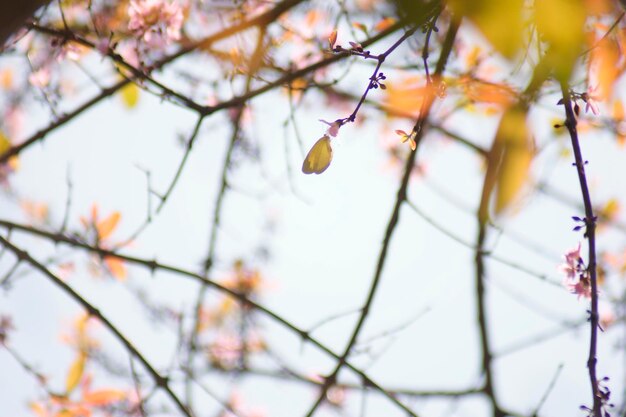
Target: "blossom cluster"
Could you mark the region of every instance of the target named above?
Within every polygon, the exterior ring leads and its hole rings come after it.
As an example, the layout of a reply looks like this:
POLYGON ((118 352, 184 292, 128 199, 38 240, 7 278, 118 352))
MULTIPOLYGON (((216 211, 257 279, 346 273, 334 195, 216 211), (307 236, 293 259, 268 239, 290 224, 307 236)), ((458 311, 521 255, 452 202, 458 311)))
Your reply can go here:
POLYGON ((591 287, 589 273, 580 254, 581 244, 579 243, 577 247, 567 252, 564 256, 566 262, 559 266, 559 270, 565 275, 564 284, 573 294, 577 294, 580 299, 580 297, 591 298, 591 287))
POLYGON ((157 48, 163 47, 167 45, 172 41, 180 40, 181 34, 181 30, 183 22, 183 9, 179 3, 175 1, 170 2, 163 0, 131 0, 128 11, 130 20, 127 28, 136 35, 140 36, 147 46, 157 48))

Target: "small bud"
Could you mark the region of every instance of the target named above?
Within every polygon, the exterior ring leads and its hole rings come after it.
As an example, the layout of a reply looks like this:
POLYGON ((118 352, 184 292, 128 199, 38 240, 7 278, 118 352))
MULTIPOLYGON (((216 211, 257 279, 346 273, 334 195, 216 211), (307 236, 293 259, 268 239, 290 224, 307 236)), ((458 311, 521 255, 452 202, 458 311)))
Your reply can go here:
POLYGON ((329 44, 329 49, 333 50, 334 47, 337 39, 337 30, 333 30, 333 31, 329 36, 328 40, 329 44))

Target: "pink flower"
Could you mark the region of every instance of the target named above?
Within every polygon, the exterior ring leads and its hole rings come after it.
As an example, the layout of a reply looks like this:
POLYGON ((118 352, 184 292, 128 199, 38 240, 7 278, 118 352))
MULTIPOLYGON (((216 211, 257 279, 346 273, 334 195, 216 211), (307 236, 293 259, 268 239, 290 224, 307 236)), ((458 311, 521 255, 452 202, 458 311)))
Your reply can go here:
POLYGON ((46 87, 49 84, 51 76, 50 75, 50 71, 49 67, 43 67, 38 70, 30 74, 28 78, 29 82, 35 87, 42 88, 46 87))
POLYGON ((212 364, 222 369, 227 369, 235 367, 242 354, 242 341, 238 336, 230 334, 220 334, 210 346, 209 345, 208 352, 209 358, 212 364))
POLYGON ((66 42, 62 47, 61 51, 57 57, 57 61, 61 62, 62 60, 66 58, 73 61, 77 61, 80 59, 82 52, 80 45, 73 42, 66 42))
POLYGON ((577 247, 568 251, 564 256, 565 259, 565 263, 559 266, 559 270, 566 275, 563 283, 570 292, 577 295, 579 297, 591 298, 591 285, 589 275, 580 254, 581 244, 579 243, 577 247))
POLYGON ((131 32, 142 37, 143 41, 150 47, 162 47, 173 41, 180 39, 183 20, 183 12, 182 7, 177 0, 170 2, 163 0, 131 0, 129 7, 129 22, 128 27, 131 32))
POLYGON ((582 95, 582 99, 586 104, 585 108, 585 112, 588 113, 590 109, 595 116, 599 115, 600 113, 598 105, 595 99, 597 98, 595 94, 598 88, 597 85, 593 87, 589 86, 587 92, 582 95))
POLYGON ((581 265, 581 255, 580 257, 581 244, 579 243, 577 247, 569 251, 564 255, 565 263, 559 266, 559 270, 566 275, 566 279, 570 280, 575 278, 577 273, 581 265))
POLYGON ((569 289, 572 294, 578 295, 578 298, 582 297, 590 299, 591 297, 591 287, 589 278, 585 275, 581 275, 577 280, 573 280, 566 283, 566 287, 569 289))
POLYGON ((329 126, 329 127, 326 133, 332 137, 336 137, 338 133, 340 128, 342 125, 341 120, 337 120, 333 122, 332 123, 321 119, 318 120, 323 123, 324 123, 329 126))

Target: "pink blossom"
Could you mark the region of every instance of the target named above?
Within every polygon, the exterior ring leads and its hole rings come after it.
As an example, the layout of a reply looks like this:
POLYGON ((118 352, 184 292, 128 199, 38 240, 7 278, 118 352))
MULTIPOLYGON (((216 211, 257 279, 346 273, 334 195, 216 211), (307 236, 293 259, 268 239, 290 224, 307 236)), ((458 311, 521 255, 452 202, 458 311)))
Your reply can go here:
POLYGON ((242 350, 242 343, 240 338, 231 334, 220 334, 208 348, 208 354, 212 364, 221 368, 232 368, 236 365, 241 356, 242 350))
POLYGON ((21 107, 15 106, 10 106, 5 110, 4 115, 4 126, 6 130, 6 134, 10 137, 16 137, 20 135, 22 131, 24 124, 24 111, 21 107))
POLYGON ((578 298, 582 297, 590 299, 591 297, 591 287, 589 278, 584 274, 577 279, 566 282, 566 286, 572 294, 578 295, 578 298))
POLYGON ((49 84, 51 76, 50 75, 50 71, 49 67, 43 67, 38 70, 30 74, 28 78, 29 82, 35 87, 42 88, 46 87, 49 84))
POLYGON ((598 104, 595 100, 597 98, 596 94, 595 94, 598 88, 597 85, 593 87, 589 86, 587 92, 582 95, 582 97, 586 104, 585 108, 585 112, 588 113, 590 109, 595 116, 599 115, 600 113, 599 109, 598 104))
POLYGON ((131 0, 128 11, 129 15, 129 22, 128 26, 129 30, 135 34, 140 36, 147 45, 151 47, 162 47, 173 41, 180 39, 183 20, 183 9, 179 2, 175 0, 170 2, 163 0, 131 0))
POLYGON ((68 42, 63 45, 61 50, 57 57, 57 61, 61 61, 66 58, 73 61, 77 61, 80 59, 82 52, 80 45, 72 42, 68 42))
POLYGON ((570 280, 575 278, 578 271, 579 271, 580 265, 581 255, 580 257, 581 244, 579 243, 577 247, 569 251, 564 255, 565 263, 559 266, 559 270, 566 275, 566 279, 570 280))
POLYGON ((327 134, 331 136, 332 137, 336 137, 338 133, 340 128, 342 125, 341 120, 337 120, 333 122, 332 123, 322 119, 319 119, 320 122, 324 123, 330 127, 327 130, 327 134))
POLYGON ((577 247, 570 250, 564 254, 565 262, 559 266, 559 270, 566 275, 563 284, 572 293, 578 295, 578 298, 582 297, 589 298, 591 297, 591 285, 589 275, 580 254, 581 244, 579 243, 577 247))
POLYGON ((140 60, 136 49, 127 44, 123 44, 118 51, 124 60, 130 65, 136 68, 140 68, 140 60))
POLYGON ((237 392, 233 392, 229 401, 229 405, 232 412, 229 410, 220 415, 220 417, 266 417, 267 413, 262 409, 257 407, 249 406, 245 403, 242 396, 237 392), (236 414, 232 413, 235 412, 236 414))

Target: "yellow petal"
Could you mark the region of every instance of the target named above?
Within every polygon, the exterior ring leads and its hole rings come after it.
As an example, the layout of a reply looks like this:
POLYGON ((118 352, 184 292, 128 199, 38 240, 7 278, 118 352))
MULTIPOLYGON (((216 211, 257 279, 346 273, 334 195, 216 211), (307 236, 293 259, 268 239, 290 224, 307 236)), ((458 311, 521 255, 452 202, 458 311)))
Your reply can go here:
POLYGON ((325 135, 316 142, 307 155, 302 166, 302 172, 306 174, 320 174, 328 168, 332 159, 332 149, 330 145, 330 140, 329 136, 325 135))

